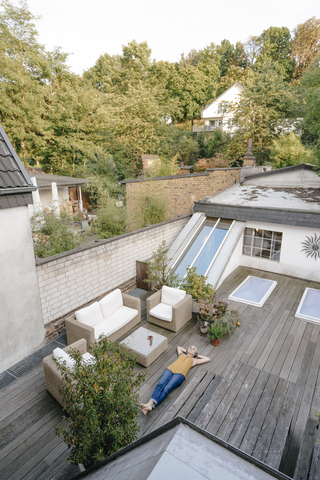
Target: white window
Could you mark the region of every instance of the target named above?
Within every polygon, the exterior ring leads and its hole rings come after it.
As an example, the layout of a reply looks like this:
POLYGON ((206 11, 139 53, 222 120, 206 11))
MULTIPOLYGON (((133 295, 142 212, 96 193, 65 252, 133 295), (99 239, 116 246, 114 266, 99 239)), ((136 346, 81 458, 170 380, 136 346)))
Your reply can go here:
POLYGON ((257 257, 265 259, 279 262, 280 258, 282 237, 282 233, 273 231, 250 228, 245 228, 243 242, 243 254, 245 255, 257 257))
POLYGON ((228 103, 227 101, 223 101, 219 103, 218 104, 218 113, 221 114, 227 113, 228 107, 228 103))
POLYGON ((316 323, 320 323, 320 290, 315 289, 311 288, 306 288, 297 310, 295 317, 310 321, 316 323))
POLYGON ((248 276, 236 289, 228 298, 232 300, 251 305, 259 307, 262 307, 265 302, 272 292, 276 286, 278 282, 272 280, 264 279, 252 276, 248 276))

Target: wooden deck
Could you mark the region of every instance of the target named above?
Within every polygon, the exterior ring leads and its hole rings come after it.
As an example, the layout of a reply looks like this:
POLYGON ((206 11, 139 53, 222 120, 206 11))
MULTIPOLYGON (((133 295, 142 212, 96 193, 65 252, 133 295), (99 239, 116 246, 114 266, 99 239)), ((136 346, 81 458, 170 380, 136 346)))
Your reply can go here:
MULTIPOLYGON (((258 378, 276 377, 295 384, 297 396, 292 418, 292 422, 279 469, 288 475, 293 476, 308 418, 312 416, 312 408, 320 409, 320 326, 297 319, 294 316, 305 287, 320 288, 319 284, 271 273, 240 267, 227 278, 218 291, 218 297, 224 300, 249 275, 276 280, 278 284, 264 306, 260 308, 229 301, 230 307, 239 309, 241 325, 231 337, 223 339, 219 347, 213 347, 205 336, 200 338, 195 320, 190 321, 183 330, 176 334, 149 324, 148 328, 168 336, 168 349, 148 369, 149 374, 140 392, 142 401, 147 401, 165 368, 176 359, 176 346, 196 345, 200 354, 211 357, 211 362, 192 369, 183 385, 172 392, 166 400, 147 416, 140 415, 141 437, 178 415, 200 424, 204 409, 217 390, 235 362, 239 361, 258 378)), ((0 479, 70 479, 79 471, 65 463, 68 452, 64 444, 55 434, 55 428, 62 418, 61 408, 45 389, 41 365, 0 391, 0 479)), ((228 439, 237 438, 238 432, 237 425, 225 423, 221 431, 228 432, 228 439)), ((142 324, 146 323, 145 304, 142 324)), ((249 422, 253 414, 247 409, 249 422)))

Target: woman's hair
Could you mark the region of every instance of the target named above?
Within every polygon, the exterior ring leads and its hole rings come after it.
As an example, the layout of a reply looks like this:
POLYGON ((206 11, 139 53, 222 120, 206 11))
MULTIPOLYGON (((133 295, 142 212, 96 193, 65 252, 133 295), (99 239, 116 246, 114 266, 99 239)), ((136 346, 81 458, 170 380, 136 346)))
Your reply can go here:
POLYGON ((195 352, 193 356, 193 358, 197 358, 198 357, 198 353, 196 347, 193 345, 192 345, 188 347, 186 352, 187 354, 189 350, 192 346, 193 347, 195 348, 195 352))

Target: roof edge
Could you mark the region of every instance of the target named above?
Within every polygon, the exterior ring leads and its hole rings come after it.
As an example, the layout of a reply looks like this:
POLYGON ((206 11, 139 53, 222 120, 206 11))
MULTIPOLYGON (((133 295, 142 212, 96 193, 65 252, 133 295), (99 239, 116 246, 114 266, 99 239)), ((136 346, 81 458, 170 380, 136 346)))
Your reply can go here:
POLYGON ((4 130, 2 126, 0 124, 0 132, 6 143, 10 151, 20 170, 26 181, 26 183, 33 187, 33 184, 26 170, 16 152, 11 143, 4 130))
POLYGON ((285 167, 273 170, 269 170, 265 172, 261 172, 256 174, 249 175, 245 175, 244 180, 254 178, 265 176, 272 175, 279 173, 296 170, 303 169, 310 170, 315 172, 320 171, 320 168, 318 168, 310 164, 307 164, 303 163, 301 164, 295 165, 287 167, 285 167))
POLYGON ((210 106, 215 102, 223 95, 233 87, 233 86, 238 85, 244 89, 245 87, 237 81, 235 82, 223 92, 210 103, 202 110, 201 111, 201 119, 202 117, 202 113, 210 106))

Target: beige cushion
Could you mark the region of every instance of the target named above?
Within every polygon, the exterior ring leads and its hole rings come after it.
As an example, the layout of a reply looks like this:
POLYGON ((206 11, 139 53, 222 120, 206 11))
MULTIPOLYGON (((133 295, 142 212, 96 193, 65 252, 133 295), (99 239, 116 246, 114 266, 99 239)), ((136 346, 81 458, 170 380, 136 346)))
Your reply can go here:
POLYGON ((177 304, 179 302, 185 298, 186 292, 183 290, 181 290, 165 286, 163 286, 161 292, 161 303, 162 303, 173 306, 177 304))
POLYGON ((100 335, 109 336, 121 328, 133 319, 137 314, 138 316, 138 311, 134 309, 124 306, 122 306, 107 319, 98 325, 94 326, 94 336, 96 341, 98 340, 100 335))
POLYGON ((81 323, 85 324, 89 326, 94 326, 103 321, 104 320, 99 303, 98 302, 94 302, 94 303, 80 310, 75 313, 76 319, 81 323))
POLYGON ((170 322, 172 321, 172 306, 165 304, 161 302, 149 311, 149 314, 155 317, 165 321, 170 322))
POLYGON ((109 318, 113 313, 121 307, 123 306, 123 301, 122 294, 120 289, 117 289, 107 295, 99 302, 103 317, 105 319, 109 318))

